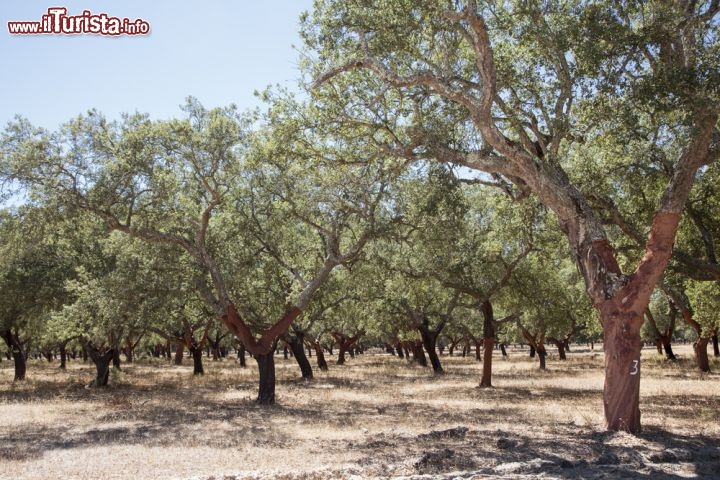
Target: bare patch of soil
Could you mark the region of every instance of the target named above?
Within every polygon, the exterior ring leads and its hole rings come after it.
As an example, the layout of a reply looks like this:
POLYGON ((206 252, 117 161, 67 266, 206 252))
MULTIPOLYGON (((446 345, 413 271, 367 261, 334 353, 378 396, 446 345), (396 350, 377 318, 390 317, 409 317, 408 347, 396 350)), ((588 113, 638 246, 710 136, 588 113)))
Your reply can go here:
POLYGON ((524 351, 511 351, 510 359, 495 358, 493 389, 478 389, 480 365, 471 358, 440 357, 447 374, 438 376, 385 353, 365 354, 323 373, 316 368, 314 381, 302 382, 296 362, 277 357, 278 404, 269 408, 255 405, 257 372, 255 368, 242 369, 232 361, 206 362, 206 376, 194 379, 191 367, 156 363, 125 365, 106 389, 87 388, 95 373, 92 366, 74 362, 65 373, 48 363, 30 362, 27 382, 12 383, 12 362, 0 363, 0 479, 105 478, 224 480, 249 479, 403 478, 408 479, 571 479, 646 479, 717 478, 720 467, 720 375, 694 373, 688 346, 676 349, 685 360, 672 364, 655 359, 653 350, 646 350, 641 389, 644 432, 637 436, 602 431, 602 354, 576 347, 567 362, 549 358, 547 371, 540 371, 524 351))

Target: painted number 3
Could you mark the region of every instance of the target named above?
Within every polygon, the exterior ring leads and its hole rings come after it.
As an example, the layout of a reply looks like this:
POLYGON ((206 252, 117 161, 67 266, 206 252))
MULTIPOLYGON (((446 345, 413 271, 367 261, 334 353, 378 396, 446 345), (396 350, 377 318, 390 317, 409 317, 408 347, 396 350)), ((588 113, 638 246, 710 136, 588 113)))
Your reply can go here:
POLYGON ((633 364, 630 373, 630 375, 637 375, 639 372, 639 360, 633 360, 633 364))

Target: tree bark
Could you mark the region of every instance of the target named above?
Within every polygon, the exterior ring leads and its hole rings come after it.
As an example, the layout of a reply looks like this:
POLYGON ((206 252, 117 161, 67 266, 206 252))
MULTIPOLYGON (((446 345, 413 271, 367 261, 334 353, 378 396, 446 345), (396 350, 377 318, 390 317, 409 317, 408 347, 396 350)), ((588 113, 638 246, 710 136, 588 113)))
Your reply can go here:
POLYGON ((712 338, 713 352, 715 357, 720 357, 720 346, 718 340, 718 334, 716 333, 710 338, 712 338))
POLYGON ((25 379, 26 375, 26 359, 24 351, 23 353, 22 343, 17 335, 9 329, 2 331, 2 336, 8 347, 14 361, 14 381, 21 381, 25 379))
POLYGON ((504 343, 500 343, 500 349, 503 357, 507 357, 508 355, 506 349, 506 347, 504 343))
POLYGON ((193 342, 188 348, 191 353, 193 360, 193 375, 204 375, 203 360, 202 362, 203 354, 203 348, 202 344, 198 344, 193 342))
POLYGON ((294 357, 301 371, 302 378, 310 381, 313 377, 313 371, 310 363, 305 353, 304 342, 305 333, 301 331, 295 331, 294 335, 289 334, 285 334, 284 338, 291 349, 294 357))
POLYGON ((239 363, 240 367, 245 368, 246 368, 246 350, 244 345, 243 345, 241 341, 238 346, 238 355, 239 363))
POLYGON ((182 363, 184 356, 185 345, 184 341, 180 340, 178 340, 176 344, 176 347, 174 357, 174 364, 180 366, 178 365, 182 365, 182 363))
POLYGON ((419 365, 427 368, 427 358, 424 352, 422 341, 418 340, 416 341, 409 341, 408 344, 412 351, 413 357, 413 361, 419 365))
POLYGON ((539 367, 542 371, 546 369, 546 359, 547 353, 544 344, 538 344, 537 349, 536 347, 538 358, 539 356, 539 367))
POLYGON ((116 370, 121 370, 120 352, 120 348, 113 348, 113 353, 112 360, 113 368, 118 369, 116 370))
POLYGON ((487 299, 481 302, 481 311, 483 315, 483 344, 484 346, 482 375, 480 383, 480 387, 487 388, 492 387, 492 357, 496 335, 495 328, 494 313, 492 303, 487 299))
POLYGON ((639 401, 641 369, 640 355, 642 346, 640 330, 643 321, 642 312, 624 312, 616 310, 606 304, 600 309, 601 321, 604 326, 605 381, 603 395, 606 424, 607 430, 636 433, 640 431, 640 416, 639 401))
POLYGON ((89 342, 85 344, 84 349, 95 365, 96 367, 96 372, 95 387, 105 387, 108 385, 110 365, 115 354, 115 349, 102 349, 94 346, 89 342))
POLYGON ((428 318, 425 316, 422 322, 417 325, 417 327, 421 335, 422 343, 426 351, 432 367, 435 374, 443 374, 444 372, 436 349, 438 336, 446 324, 445 320, 441 321, 435 329, 431 330, 429 326, 428 318))
POLYGON ((256 361, 258 365, 259 373, 259 383, 258 396, 256 402, 260 405, 273 405, 275 402, 275 375, 274 352, 273 348, 271 352, 264 354, 258 354, 254 355, 256 361))
POLYGON ((63 342, 59 346, 60 362, 60 366, 59 368, 64 370, 66 369, 67 361, 67 356, 68 358, 66 346, 63 342))
POLYGON ((697 361, 697 365, 700 371, 705 372, 710 372, 710 368, 709 359, 707 351, 707 346, 709 342, 709 339, 701 336, 694 342, 693 347, 697 361))

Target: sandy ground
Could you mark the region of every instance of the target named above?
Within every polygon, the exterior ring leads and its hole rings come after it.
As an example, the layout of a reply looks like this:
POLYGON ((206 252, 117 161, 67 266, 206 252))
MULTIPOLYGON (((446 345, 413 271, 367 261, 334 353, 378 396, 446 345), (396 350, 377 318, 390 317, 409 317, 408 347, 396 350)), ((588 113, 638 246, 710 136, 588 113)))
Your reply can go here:
POLYGON ((644 431, 639 436, 605 432, 602 427, 602 352, 577 347, 564 363, 551 356, 544 372, 522 351, 511 351, 510 358, 495 357, 493 389, 478 389, 480 365, 471 358, 441 357, 447 374, 439 376, 384 353, 360 355, 341 367, 331 362, 329 372, 316 371, 314 381, 304 382, 294 361, 277 356, 278 404, 269 408, 254 405, 257 368, 240 369, 234 361, 206 362, 206 376, 193 379, 191 366, 173 366, 163 363, 124 365, 122 373, 114 373, 107 389, 88 388, 94 368, 74 362, 65 373, 53 365, 34 360, 29 366, 27 382, 12 382, 12 362, 0 363, 0 479, 265 479, 394 478, 419 479, 665 479, 720 478, 720 374, 701 375, 693 370, 689 347, 677 347, 681 362, 665 362, 650 349, 643 352, 642 408, 644 431))

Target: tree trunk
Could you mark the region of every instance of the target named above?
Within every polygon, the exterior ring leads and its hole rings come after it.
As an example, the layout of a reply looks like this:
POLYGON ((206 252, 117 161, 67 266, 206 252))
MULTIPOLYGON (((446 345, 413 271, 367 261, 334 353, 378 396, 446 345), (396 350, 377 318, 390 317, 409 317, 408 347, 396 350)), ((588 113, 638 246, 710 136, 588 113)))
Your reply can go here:
POLYGON ((712 336, 712 338, 713 352, 715 357, 720 357, 720 348, 718 340, 718 335, 717 333, 712 336))
POLYGON ((204 375, 204 371, 202 357, 203 359, 203 349, 202 345, 192 344, 188 348, 192 355, 193 361, 193 375, 204 375))
POLYGON ((534 346, 533 345, 529 345, 530 349, 529 356, 531 358, 535 358, 536 354, 536 351, 534 346))
POLYGON ((409 342, 412 349, 413 357, 414 362, 426 368, 427 364, 427 358, 425 355, 422 342, 418 340, 419 341, 409 342))
POLYGON ((342 365, 345 364, 345 356, 346 350, 343 345, 339 345, 339 350, 337 362, 338 365, 342 365))
POLYGON ((480 387, 487 388, 492 387, 492 357, 495 339, 495 329, 494 314, 491 302, 486 300, 481 303, 481 309, 483 316, 483 342, 484 346, 483 365, 480 387))
POLYGON ((304 379, 309 380, 313 378, 313 371, 310 363, 305 353, 304 342, 304 332, 295 332, 294 335, 287 334, 285 337, 300 368, 302 377, 304 379))
POLYGON ((120 353, 120 349, 118 348, 114 348, 112 349, 113 353, 112 360, 113 368, 118 369, 116 370, 121 370, 120 353))
POLYGON ((115 355, 115 349, 108 349, 103 352, 89 343, 86 344, 84 349, 88 355, 92 360, 96 367, 96 374, 95 387, 105 387, 108 385, 110 365, 112 360, 115 355))
POLYGON ((537 354, 539 358, 539 367, 542 371, 546 369, 546 359, 547 353, 544 345, 543 344, 539 344, 536 349, 537 350, 537 354))
POLYGON ((64 370, 66 369, 67 361, 67 356, 68 358, 66 346, 65 344, 60 344, 59 346, 60 362, 60 366, 59 368, 64 370))
POLYGON ((185 345, 183 341, 178 341, 176 344, 175 354, 174 359, 174 364, 177 365, 182 365, 182 361, 184 356, 185 345))
POLYGON ((494 345, 494 337, 488 337, 483 339, 484 344, 483 361, 482 375, 480 385, 480 387, 485 388, 492 387, 492 357, 494 345))
POLYGON ((328 365, 326 361, 324 353, 323 348, 319 341, 317 341, 312 343, 315 350, 318 368, 323 371, 328 371, 328 365))
POLYGON ((244 344, 240 343, 238 347, 238 355, 239 363, 240 367, 245 368, 246 368, 246 350, 244 344))
POLYGON ((95 386, 100 387, 104 387, 108 385, 111 355, 101 356, 96 359, 93 359, 96 367, 96 375, 95 386))
POLYGON ((626 431, 634 433, 640 432, 640 416, 639 401, 641 369, 640 355, 642 346, 640 330, 643 321, 642 312, 620 312, 603 304, 599 310, 604 333, 605 379, 603 394, 606 429, 614 431, 626 431))
POLYGON ((432 367, 435 374, 443 374, 444 372, 437 354, 436 347, 437 336, 434 332, 426 330, 420 329, 421 336, 422 340, 422 344, 424 347, 432 367))
POLYGON ((22 348, 22 345, 18 337, 8 329, 2 332, 2 336, 6 343, 14 360, 14 381, 21 381, 25 379, 26 373, 26 358, 22 348))
POLYGON ((693 345, 693 346, 697 361, 697 365, 700 371, 705 372, 710 372, 709 358, 707 352, 707 346, 709 342, 709 338, 699 337, 693 345))
POLYGON ((672 346, 669 338, 665 337, 663 337, 662 342, 662 346, 665 352, 665 355, 668 360, 673 360, 673 361, 677 360, 677 358, 674 353, 672 349, 672 346))
POLYGON ((434 330, 430 330, 427 318, 427 316, 421 324, 417 325, 417 327, 421 335, 421 342, 426 351, 432 367, 435 374, 443 374, 444 372, 436 349, 438 337, 445 324, 445 321, 440 322, 434 330))
POLYGON ((504 343, 500 343, 500 349, 503 357, 507 357, 508 355, 506 349, 506 347, 504 343))
POLYGON ((254 356, 258 364, 259 372, 259 387, 258 396, 256 402, 261 405, 271 405, 275 403, 275 375, 274 352, 274 347, 270 353, 254 356))

